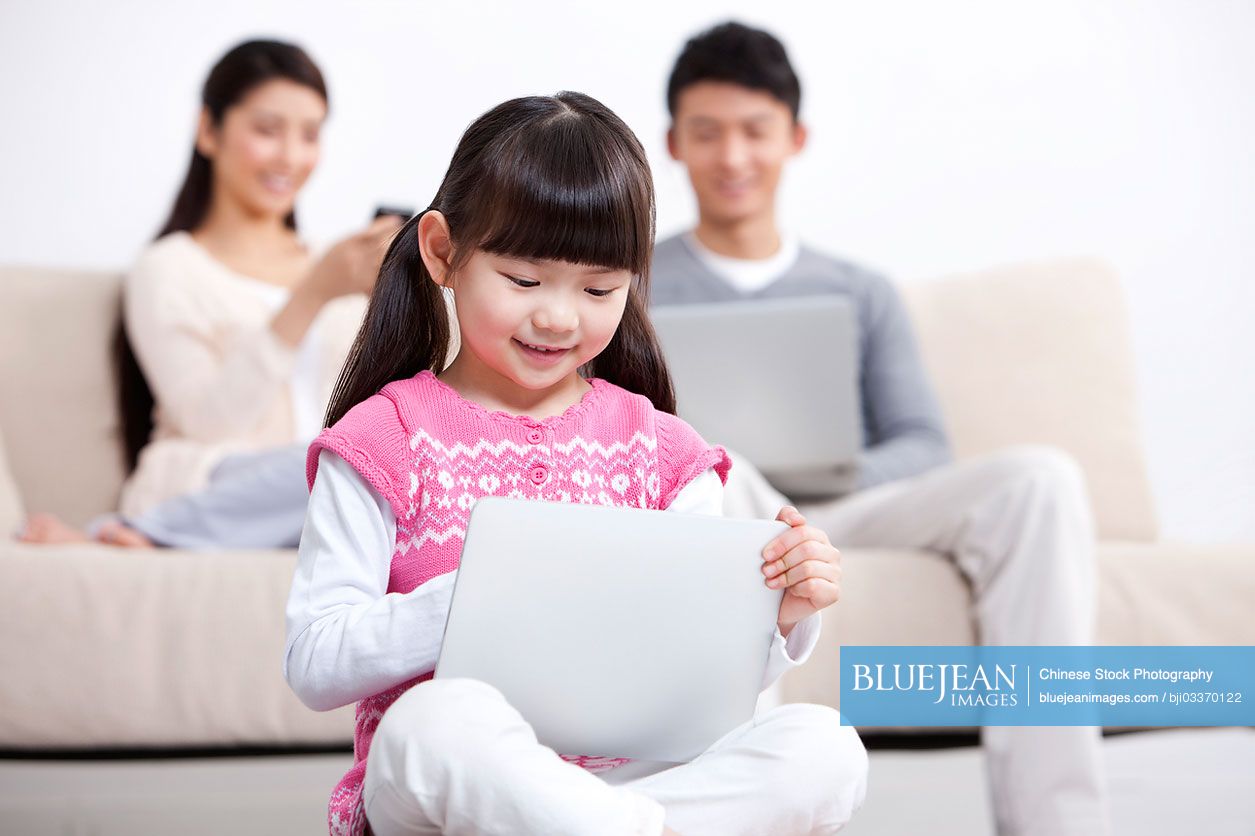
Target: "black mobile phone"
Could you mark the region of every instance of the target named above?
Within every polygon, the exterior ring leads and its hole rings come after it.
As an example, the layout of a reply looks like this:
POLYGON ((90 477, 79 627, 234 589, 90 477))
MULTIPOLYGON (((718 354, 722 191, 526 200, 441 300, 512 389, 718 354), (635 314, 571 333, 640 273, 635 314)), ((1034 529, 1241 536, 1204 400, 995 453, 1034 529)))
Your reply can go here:
POLYGON ((396 216, 407 222, 412 217, 417 213, 412 208, 386 205, 377 205, 374 216, 375 219, 385 216, 396 216))

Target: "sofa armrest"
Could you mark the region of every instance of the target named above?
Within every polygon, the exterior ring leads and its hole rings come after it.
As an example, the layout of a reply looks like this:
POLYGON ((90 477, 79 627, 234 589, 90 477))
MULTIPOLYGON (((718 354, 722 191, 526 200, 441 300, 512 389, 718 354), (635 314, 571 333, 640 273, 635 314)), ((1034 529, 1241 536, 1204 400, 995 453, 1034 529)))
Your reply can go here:
POLYGON ((0 432, 0 537, 8 539, 22 522, 25 516, 25 512, 20 494, 8 464, 7 450, 2 432, 0 432))

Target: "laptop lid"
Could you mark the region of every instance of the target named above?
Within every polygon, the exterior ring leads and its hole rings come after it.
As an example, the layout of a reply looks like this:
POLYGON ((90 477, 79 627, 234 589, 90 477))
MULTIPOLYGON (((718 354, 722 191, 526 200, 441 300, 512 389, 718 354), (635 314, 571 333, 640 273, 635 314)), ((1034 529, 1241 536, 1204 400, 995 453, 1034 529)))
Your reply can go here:
POLYGON ((862 431, 858 385, 858 333, 855 313, 845 298, 824 296, 654 307, 650 312, 676 387, 678 413, 709 442, 723 445, 748 459, 779 489, 791 497, 830 495, 852 490, 857 475, 855 460, 861 447, 862 431))
POLYGON ((776 521, 736 520, 671 512, 485 497, 472 510, 435 677, 475 677, 496 687, 533 727, 540 742, 561 753, 680 762, 691 760, 729 731, 752 718, 764 674, 782 593, 763 584, 761 549, 786 526, 776 521))

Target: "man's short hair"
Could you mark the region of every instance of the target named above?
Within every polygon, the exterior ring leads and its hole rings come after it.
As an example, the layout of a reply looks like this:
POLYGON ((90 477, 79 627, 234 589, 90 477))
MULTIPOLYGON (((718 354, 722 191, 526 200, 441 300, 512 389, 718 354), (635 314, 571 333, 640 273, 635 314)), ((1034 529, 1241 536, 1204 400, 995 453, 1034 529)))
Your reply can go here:
POLYGON ((768 32, 731 21, 716 26, 691 38, 677 59, 670 76, 667 89, 667 101, 669 112, 674 120, 679 95, 685 88, 704 81, 730 82, 753 90, 765 91, 789 107, 795 122, 799 114, 801 93, 800 84, 781 42, 768 32))

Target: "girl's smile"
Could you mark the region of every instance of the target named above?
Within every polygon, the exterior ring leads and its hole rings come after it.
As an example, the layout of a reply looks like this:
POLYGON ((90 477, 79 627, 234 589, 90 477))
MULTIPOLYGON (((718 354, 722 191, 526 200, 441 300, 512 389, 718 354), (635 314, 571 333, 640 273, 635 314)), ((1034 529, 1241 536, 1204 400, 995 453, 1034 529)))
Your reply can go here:
POLYGON ((522 354, 530 361, 542 366, 550 366, 557 363, 574 349, 570 347, 551 347, 527 343, 515 338, 514 342, 519 346, 522 354))

